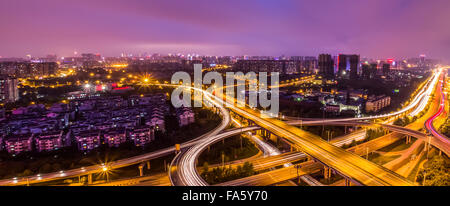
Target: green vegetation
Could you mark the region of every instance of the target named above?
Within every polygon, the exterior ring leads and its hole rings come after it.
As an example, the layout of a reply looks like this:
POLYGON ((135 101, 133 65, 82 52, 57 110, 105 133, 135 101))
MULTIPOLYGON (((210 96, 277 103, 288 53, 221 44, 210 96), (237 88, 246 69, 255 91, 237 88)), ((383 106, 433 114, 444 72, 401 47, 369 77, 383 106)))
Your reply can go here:
POLYGON ((415 165, 413 169, 408 176, 407 179, 413 181, 415 180, 416 174, 418 174, 418 172, 420 168, 420 163, 426 159, 426 155, 421 155, 420 159, 419 159, 417 164, 415 165))
POLYGON ((43 104, 49 106, 55 103, 59 102, 64 99, 63 95, 70 92, 76 91, 81 89, 81 87, 76 85, 64 85, 66 86, 55 87, 57 88, 46 87, 32 88, 29 86, 25 86, 19 89, 19 100, 15 102, 6 103, 4 107, 7 110, 11 110, 15 108, 21 107, 28 106, 33 102, 36 104, 43 104), (42 98, 38 98, 39 95, 42 98))
POLYGON ((254 175, 257 172, 255 172, 252 164, 248 162, 245 162, 243 166, 239 165, 234 169, 233 169, 230 164, 228 167, 217 167, 210 170, 208 165, 205 161, 205 164, 203 166, 203 170, 201 174, 202 178, 207 182, 212 185, 236 179, 238 179, 254 175))
POLYGON ((366 137, 365 141, 369 141, 385 135, 385 131, 381 128, 376 128, 378 129, 370 129, 366 130, 366 137))
POLYGON ((448 137, 450 137, 450 119, 448 118, 447 118, 445 123, 442 125, 440 129, 441 133, 448 137))
POLYGON ((178 143, 182 143, 197 137, 210 131, 219 125, 221 121, 221 117, 210 110, 202 108, 193 108, 195 115, 195 122, 180 128, 177 118, 174 116, 167 116, 166 121, 167 134, 161 134, 161 139, 164 139, 164 143, 168 146, 172 146, 178 143))
POLYGON ((379 165, 383 165, 391 161, 400 157, 402 155, 397 155, 389 156, 381 155, 378 153, 371 153, 370 155, 369 153, 368 159, 373 162, 379 165))
POLYGON ((0 152, 0 179, 25 176, 36 174, 41 174, 77 168, 108 162, 152 152, 157 150, 169 147, 173 147, 175 143, 181 143, 197 137, 218 126, 220 122, 220 117, 211 111, 198 108, 193 108, 197 119, 194 123, 184 127, 179 128, 176 119, 170 118, 166 119, 167 134, 157 132, 155 140, 147 146, 143 148, 134 146, 131 142, 127 142, 121 145, 117 148, 108 148, 105 144, 97 149, 85 154, 82 153, 74 146, 56 151, 37 153, 23 153, 13 157, 5 151, 0 152))
MULTIPOLYGON (((405 116, 401 118, 397 118, 394 122, 393 124, 398 126, 402 126, 403 127, 414 122, 418 119, 424 116, 426 112, 430 109, 430 106, 429 101, 427 105, 420 113, 413 117, 407 116, 405 116)), ((434 95, 431 95, 430 98, 430 102, 434 97, 434 95)))
POLYGON ((392 152, 401 151, 409 148, 416 140, 415 138, 410 139, 412 140, 410 144, 406 144, 405 141, 405 139, 401 138, 403 139, 400 139, 391 144, 384 147, 378 150, 378 151, 387 152, 392 152))
POLYGON ((288 116, 294 117, 313 118, 323 117, 323 113, 321 109, 323 107, 322 103, 305 100, 299 101, 301 102, 283 99, 280 99, 280 112, 285 115, 288 116))
POLYGON ((362 139, 363 140, 357 141, 353 140, 350 144, 345 144, 340 148, 347 149, 353 147, 362 143, 370 141, 382 136, 386 135, 385 134, 384 130, 382 128, 379 128, 375 129, 367 129, 366 132, 366 138, 362 139))
POLYGON ((403 127, 415 121, 416 119, 417 121, 417 117, 412 118, 408 116, 406 116, 402 118, 397 118, 394 122, 393 124, 398 126, 402 126, 403 127))
POLYGON ((424 168, 421 169, 418 174, 417 177, 416 181, 422 184, 424 183, 425 186, 450 186, 450 161, 447 157, 435 155, 432 159, 424 164, 424 168), (424 182, 424 178, 425 176, 425 180, 424 182))
POLYGON ((405 87, 399 87, 395 82, 391 81, 381 81, 378 79, 374 79, 361 81, 357 81, 344 79, 339 81, 337 86, 339 90, 347 89, 349 87, 355 89, 362 89, 367 90, 368 94, 381 95, 386 95, 391 97, 391 102, 390 106, 382 109, 382 113, 393 111, 402 108, 401 104, 407 101, 418 87, 421 84, 427 80, 431 74, 430 72, 423 75, 423 78, 412 78, 408 85, 405 87), (397 88, 401 92, 394 92, 397 88))
POLYGON ((345 134, 345 127, 341 126, 329 126, 327 125, 323 127, 321 126, 303 126, 302 129, 306 131, 310 132, 314 134, 322 137, 322 139, 327 140, 328 140, 328 136, 330 140, 336 137, 337 137, 341 136, 345 134))
POLYGON ((203 152, 200 156, 198 160, 198 165, 201 166, 206 162, 210 164, 217 164, 222 162, 222 154, 224 162, 227 162, 247 158, 256 155, 260 150, 247 138, 242 137, 238 135, 226 139, 210 146, 210 148, 203 152), (241 139, 242 141, 242 148, 241 145, 241 139))
MULTIPOLYGON (((320 170, 320 172, 315 172, 317 173, 310 174, 310 176, 317 180, 321 183, 325 185, 330 185, 337 182, 338 181, 343 179, 344 178, 340 175, 336 175, 332 173, 331 174, 330 178, 326 179, 325 179, 323 174, 323 170, 320 170)), ((303 182, 302 180, 301 182, 303 182)))

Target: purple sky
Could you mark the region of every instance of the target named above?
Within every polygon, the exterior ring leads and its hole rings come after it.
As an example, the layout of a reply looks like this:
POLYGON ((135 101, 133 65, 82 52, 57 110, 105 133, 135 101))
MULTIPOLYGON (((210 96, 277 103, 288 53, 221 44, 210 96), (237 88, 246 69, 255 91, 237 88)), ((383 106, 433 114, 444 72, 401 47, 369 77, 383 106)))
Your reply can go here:
POLYGON ((48 54, 57 54, 61 56, 72 55, 74 51, 100 53, 107 56, 118 56, 121 52, 134 53, 194 53, 214 55, 316 55, 323 52, 335 54, 340 53, 357 53, 364 57, 385 58, 415 57, 422 53, 430 57, 450 59, 450 1, 444 0, 277 0, 270 1, 258 0, 163 0, 156 1, 146 0, 3 0, 0 3, 0 56, 5 57, 32 55, 41 56, 48 54))

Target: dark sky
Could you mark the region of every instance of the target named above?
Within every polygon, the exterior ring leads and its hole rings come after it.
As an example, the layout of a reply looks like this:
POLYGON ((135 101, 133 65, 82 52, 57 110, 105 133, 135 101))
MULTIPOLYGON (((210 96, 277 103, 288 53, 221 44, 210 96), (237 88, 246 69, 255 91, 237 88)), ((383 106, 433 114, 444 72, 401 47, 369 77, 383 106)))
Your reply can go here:
POLYGON ((145 0, 0 0, 0 56, 6 57, 31 55, 42 56, 47 54, 72 55, 74 51, 100 53, 107 56, 119 56, 121 52, 136 53, 195 53, 211 55, 314 55, 324 52, 335 54, 340 53, 357 53, 364 57, 385 58, 415 57, 422 53, 430 57, 450 59, 450 0, 275 0, 271 1, 259 0, 161 0, 157 1, 145 0))

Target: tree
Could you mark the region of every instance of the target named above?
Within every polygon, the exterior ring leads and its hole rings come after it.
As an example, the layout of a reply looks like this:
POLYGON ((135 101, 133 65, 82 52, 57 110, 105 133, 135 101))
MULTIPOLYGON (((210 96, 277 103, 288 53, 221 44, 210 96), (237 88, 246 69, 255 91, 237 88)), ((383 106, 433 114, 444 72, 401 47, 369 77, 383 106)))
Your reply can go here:
POLYGON ((31 170, 27 169, 25 170, 24 171, 21 175, 22 176, 31 176, 33 173, 31 170))
POLYGON ((52 165, 48 163, 45 163, 44 165, 39 168, 39 172, 42 173, 47 173, 51 172, 52 168, 52 165))
POLYGON ((56 163, 52 164, 52 169, 53 171, 57 171, 61 170, 61 165, 59 163, 56 163))
POLYGON ((444 157, 440 156, 435 156, 429 161, 424 164, 424 167, 419 173, 416 180, 421 183, 424 182, 423 179, 426 176, 425 185, 430 186, 450 186, 450 165, 448 159, 444 159, 444 157))
POLYGON ((205 161, 203 165, 203 172, 206 173, 209 171, 209 164, 205 161))

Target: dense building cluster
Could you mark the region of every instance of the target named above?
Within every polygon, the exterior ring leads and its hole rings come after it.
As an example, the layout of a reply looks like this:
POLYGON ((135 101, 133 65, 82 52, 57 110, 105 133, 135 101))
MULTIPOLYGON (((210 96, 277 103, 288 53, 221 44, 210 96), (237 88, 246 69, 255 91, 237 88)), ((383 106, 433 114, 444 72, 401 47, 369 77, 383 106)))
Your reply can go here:
POLYGON ((391 99, 389 96, 384 95, 380 95, 378 96, 370 96, 367 101, 366 104, 366 112, 377 112, 386 107, 390 105, 391 99))
POLYGON ((422 54, 420 58, 413 58, 402 60, 387 59, 385 60, 378 60, 365 58, 361 58, 360 55, 352 54, 340 54, 336 56, 333 56, 329 54, 320 54, 318 58, 318 73, 322 75, 326 79, 347 79, 356 80, 363 79, 361 80, 388 78, 395 78, 396 76, 392 71, 393 69, 400 70, 407 70, 412 69, 425 70, 431 68, 439 62, 438 60, 426 59, 422 54))
POLYGON ((250 60, 242 59, 244 60, 238 60, 233 66, 233 70, 237 72, 239 71, 244 72, 278 72, 281 74, 292 74, 304 72, 313 72, 317 65, 317 59, 314 57, 304 57, 296 56, 289 59, 285 59, 277 60, 270 58, 254 58, 250 60))
POLYGON ((59 65, 55 62, 38 62, 40 63, 32 62, 0 62, 0 74, 9 75, 18 78, 29 78, 38 76, 39 77, 45 76, 49 76, 56 73, 58 69, 59 65))
MULTIPOLYGON (((155 132, 166 132, 165 118, 171 111, 165 94, 156 94, 154 95, 134 95, 125 99, 119 96, 94 97, 72 100, 69 104, 57 103, 48 108, 43 105, 32 105, 15 109, 9 116, 1 119, 0 124, 0 148, 5 150, 12 154, 35 151, 40 152, 57 150, 65 147, 74 146, 81 151, 89 151, 99 147, 104 144, 109 147, 117 147, 123 143, 130 142, 139 147, 144 146, 155 140, 155 132)), ((190 108, 177 108, 175 114, 181 127, 195 122, 194 113, 190 108)))
POLYGON ((1 103, 8 102, 14 102, 18 100, 19 99, 18 82, 17 78, 12 77, 7 75, 0 75, 0 101, 1 103))

